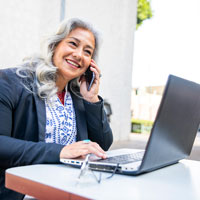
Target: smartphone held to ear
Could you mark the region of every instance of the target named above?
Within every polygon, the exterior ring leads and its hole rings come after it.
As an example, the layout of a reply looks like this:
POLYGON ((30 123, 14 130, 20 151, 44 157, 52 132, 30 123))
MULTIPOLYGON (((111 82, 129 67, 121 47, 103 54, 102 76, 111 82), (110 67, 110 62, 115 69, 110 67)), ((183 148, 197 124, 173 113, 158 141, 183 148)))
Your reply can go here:
POLYGON ((86 71, 85 74, 85 76, 87 88, 88 92, 91 88, 95 78, 95 73, 90 70, 90 66, 89 66, 86 71))

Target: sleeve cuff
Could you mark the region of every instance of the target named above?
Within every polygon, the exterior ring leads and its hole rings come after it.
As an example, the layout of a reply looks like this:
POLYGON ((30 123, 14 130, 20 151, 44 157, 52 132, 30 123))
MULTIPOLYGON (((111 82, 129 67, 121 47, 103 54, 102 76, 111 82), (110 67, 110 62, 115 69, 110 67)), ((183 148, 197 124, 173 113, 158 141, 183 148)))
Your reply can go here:
POLYGON ((87 102, 89 101, 82 99, 84 100, 84 104, 95 105, 102 105, 103 103, 103 99, 100 95, 99 97, 98 95, 99 101, 94 103, 90 102, 87 102))

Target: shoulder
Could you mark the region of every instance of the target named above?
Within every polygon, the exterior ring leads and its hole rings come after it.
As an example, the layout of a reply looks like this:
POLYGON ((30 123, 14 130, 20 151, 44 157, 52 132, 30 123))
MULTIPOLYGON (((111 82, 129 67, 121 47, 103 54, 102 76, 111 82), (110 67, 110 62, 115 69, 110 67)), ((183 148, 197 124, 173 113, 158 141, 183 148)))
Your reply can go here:
POLYGON ((23 86, 25 86, 29 88, 30 84, 33 84, 34 80, 35 73, 31 73, 25 70, 20 70, 20 68, 8 68, 6 69, 0 69, 0 81, 3 83, 11 84, 13 87, 13 83, 15 85, 14 88, 23 88, 23 86))
POLYGON ((1 69, 0 72, 0 90, 7 89, 8 89, 14 86, 14 87, 16 87, 15 84, 16 86, 18 81, 19 83, 19 80, 16 74, 16 68, 9 68, 5 69, 1 69))
POLYGON ((23 79, 16 74, 16 72, 17 68, 8 68, 6 69, 1 69, 0 72, 0 101, 6 103, 12 104, 13 107, 15 103, 16 103, 19 98, 24 90, 23 83, 22 84, 23 79))
POLYGON ((19 85, 18 82, 19 84, 22 80, 23 79, 16 74, 17 68, 8 68, 6 69, 1 69, 0 72, 0 84, 1 82, 0 86, 6 86, 4 85, 8 86, 13 87, 15 88, 20 86, 19 85))
POLYGON ((8 68, 4 69, 0 69, 0 78, 7 79, 8 79, 9 76, 15 76, 16 74, 16 69, 18 68, 8 68))

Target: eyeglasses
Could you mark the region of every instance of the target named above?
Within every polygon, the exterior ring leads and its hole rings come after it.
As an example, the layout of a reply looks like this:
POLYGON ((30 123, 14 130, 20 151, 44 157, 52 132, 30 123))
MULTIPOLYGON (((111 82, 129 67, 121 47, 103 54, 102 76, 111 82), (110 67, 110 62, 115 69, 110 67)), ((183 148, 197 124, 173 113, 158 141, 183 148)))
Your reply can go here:
MULTIPOLYGON (((91 172, 91 173, 97 182, 98 183, 100 184, 102 180, 102 174, 103 173, 99 172, 99 176, 96 176, 95 172, 90 168, 89 159, 89 158, 91 154, 88 154, 82 164, 78 178, 79 182, 82 176, 83 177, 86 173, 87 172, 91 172)), ((110 174, 107 178, 106 176, 106 179, 109 179, 113 177, 116 172, 118 168, 119 164, 117 164, 111 175, 110 174)))

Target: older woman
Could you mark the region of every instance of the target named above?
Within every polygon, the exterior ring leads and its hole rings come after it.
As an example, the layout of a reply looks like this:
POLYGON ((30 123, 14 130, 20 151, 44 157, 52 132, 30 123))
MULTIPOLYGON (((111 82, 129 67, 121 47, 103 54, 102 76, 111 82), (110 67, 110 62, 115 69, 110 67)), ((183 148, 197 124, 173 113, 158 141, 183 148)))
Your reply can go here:
POLYGON ((105 112, 103 108, 103 99, 98 95, 100 79, 100 70, 95 61, 98 45, 98 39, 97 34, 91 26, 81 20, 73 19, 62 23, 60 27, 56 33, 47 39, 41 55, 26 59, 20 67, 0 70, 0 199, 23 199, 23 195, 7 189, 4 187, 5 175, 5 170, 11 167, 43 163, 58 163, 61 158, 73 158, 86 155, 92 153, 102 158, 106 158, 105 152, 110 146, 112 142, 112 132, 108 123, 105 112), (84 74, 88 67, 95 75, 95 79, 90 90, 88 92, 84 74), (85 144, 84 139, 89 139, 91 142, 85 144))

